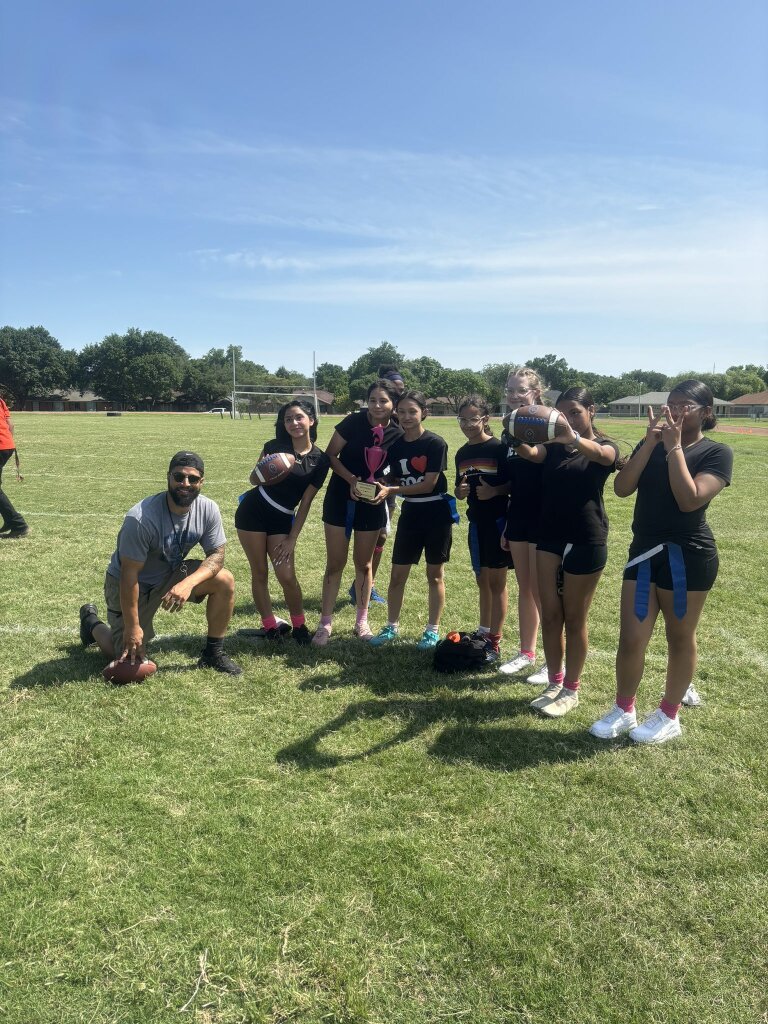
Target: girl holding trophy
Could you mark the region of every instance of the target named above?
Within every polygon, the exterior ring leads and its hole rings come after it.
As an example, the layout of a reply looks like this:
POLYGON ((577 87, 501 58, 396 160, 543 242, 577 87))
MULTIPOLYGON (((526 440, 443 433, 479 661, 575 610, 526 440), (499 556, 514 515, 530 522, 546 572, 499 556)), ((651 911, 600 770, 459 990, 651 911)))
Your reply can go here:
POLYGON ((332 633, 332 614, 337 598, 343 571, 349 557, 349 544, 353 534, 353 558, 355 570, 356 622, 354 631, 359 638, 368 641, 373 635, 367 622, 368 606, 372 583, 372 559, 378 536, 388 517, 385 502, 387 490, 376 478, 387 464, 389 447, 404 433, 392 420, 397 393, 390 380, 379 379, 370 386, 367 393, 367 407, 346 417, 336 427, 326 450, 333 473, 326 492, 323 508, 327 561, 323 582, 320 624, 312 640, 314 646, 326 646, 332 633))

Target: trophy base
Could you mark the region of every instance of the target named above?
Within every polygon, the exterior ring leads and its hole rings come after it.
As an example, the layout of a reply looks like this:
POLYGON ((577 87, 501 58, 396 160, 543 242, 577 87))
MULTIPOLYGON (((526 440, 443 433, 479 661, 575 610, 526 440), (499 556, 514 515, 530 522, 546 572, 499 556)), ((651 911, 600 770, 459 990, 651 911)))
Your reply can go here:
POLYGON ((376 498, 378 492, 378 488, 376 484, 363 481, 358 481, 356 485, 356 490, 358 494, 363 500, 372 501, 376 498))

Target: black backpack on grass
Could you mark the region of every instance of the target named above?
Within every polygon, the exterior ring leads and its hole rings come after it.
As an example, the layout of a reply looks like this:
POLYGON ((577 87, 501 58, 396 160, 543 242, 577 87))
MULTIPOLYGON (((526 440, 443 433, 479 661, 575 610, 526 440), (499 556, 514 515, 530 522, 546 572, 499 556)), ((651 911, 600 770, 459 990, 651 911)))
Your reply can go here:
POLYGON ((433 667, 435 671, 446 673, 472 672, 482 668, 491 663, 493 659, 489 658, 486 640, 476 635, 463 632, 453 632, 438 643, 434 650, 433 667))

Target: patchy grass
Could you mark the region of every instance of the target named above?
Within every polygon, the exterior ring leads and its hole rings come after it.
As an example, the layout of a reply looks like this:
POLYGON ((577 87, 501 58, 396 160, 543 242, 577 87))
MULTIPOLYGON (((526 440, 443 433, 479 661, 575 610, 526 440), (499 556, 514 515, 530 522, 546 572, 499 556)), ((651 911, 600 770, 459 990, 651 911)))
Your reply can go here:
MULTIPOLYGON (((15 416, 26 482, 6 486, 33 526, 29 540, 0 545, 3 592, 0 607, 0 862, 0 1017, 11 1024, 98 1022, 332 1022, 340 1024, 675 1022, 735 1024, 765 1020, 767 806, 762 736, 755 727, 766 715, 766 437, 729 435, 736 454, 735 485, 715 500, 710 517, 721 548, 721 576, 704 612, 697 683, 707 704, 684 712, 684 738, 654 751, 591 741, 586 728, 612 701, 620 574, 628 542, 632 503, 606 495, 612 524, 609 563, 594 604, 584 701, 566 720, 544 722, 527 711, 534 690, 493 673, 458 680, 432 673, 429 658, 407 643, 375 652, 352 639, 353 609, 340 607, 333 643, 323 651, 229 642, 246 674, 233 680, 193 669, 205 622, 202 608, 160 618, 154 652, 161 670, 141 687, 105 687, 98 652, 79 647, 76 610, 89 598, 103 606, 102 577, 123 514, 132 503, 162 487, 169 454, 190 446, 206 457, 207 491, 220 505, 227 525, 271 423, 189 416, 19 415, 15 416)), ((449 570, 446 627, 473 627, 478 613, 461 524, 449 570)), ((324 560, 319 502, 300 542, 299 557, 311 626, 316 621, 324 560)), ((229 524, 228 564, 239 582, 235 627, 254 624, 246 563, 229 524)), ((415 641, 425 621, 426 587, 417 569, 406 594, 402 632, 415 641)), ((650 651, 640 707, 653 706, 664 676, 664 645, 657 636, 650 651)), ((629 446, 642 432, 632 424, 602 424, 629 446)), ((453 421, 431 423, 456 449, 461 437, 453 421)), ((515 622, 510 617, 503 648, 515 648, 515 622)), ((384 608, 373 608, 374 626, 385 622, 384 608)))

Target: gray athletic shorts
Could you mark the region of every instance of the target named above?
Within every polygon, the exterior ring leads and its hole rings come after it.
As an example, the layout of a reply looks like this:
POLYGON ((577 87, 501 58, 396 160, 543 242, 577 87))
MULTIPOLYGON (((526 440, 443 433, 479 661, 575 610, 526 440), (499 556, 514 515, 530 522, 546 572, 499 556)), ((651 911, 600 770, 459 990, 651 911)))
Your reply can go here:
MULTIPOLYGON (((140 626, 143 632, 145 646, 155 635, 153 620, 164 596, 173 585, 197 570, 202 563, 202 559, 188 559, 183 563, 186 568, 186 573, 180 568, 171 570, 163 580, 153 586, 140 586, 138 608, 140 626)), ((120 580, 108 573, 105 575, 104 592, 107 609, 107 620, 112 632, 115 657, 120 657, 123 650, 123 616, 120 604, 120 580)), ((206 595, 190 596, 191 603, 201 603, 206 595)))

